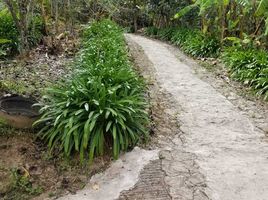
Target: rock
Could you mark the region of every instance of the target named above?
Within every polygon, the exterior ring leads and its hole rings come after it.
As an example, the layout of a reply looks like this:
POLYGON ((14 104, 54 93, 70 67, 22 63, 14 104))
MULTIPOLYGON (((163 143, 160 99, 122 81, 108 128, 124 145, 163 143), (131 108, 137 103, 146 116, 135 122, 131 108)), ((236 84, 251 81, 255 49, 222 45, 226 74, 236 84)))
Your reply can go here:
POLYGON ((1 169, 0 167, 0 194, 5 194, 11 191, 14 181, 12 174, 9 170, 5 169, 1 169))

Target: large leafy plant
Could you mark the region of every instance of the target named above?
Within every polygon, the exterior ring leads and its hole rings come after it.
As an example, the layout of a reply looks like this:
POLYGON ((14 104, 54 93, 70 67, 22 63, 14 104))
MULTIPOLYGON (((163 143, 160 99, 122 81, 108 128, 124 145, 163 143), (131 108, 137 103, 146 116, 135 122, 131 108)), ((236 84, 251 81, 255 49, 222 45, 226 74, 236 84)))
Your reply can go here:
POLYGON ((158 28, 154 26, 150 26, 152 27, 147 27, 145 30, 145 34, 148 36, 156 36, 158 32, 158 28))

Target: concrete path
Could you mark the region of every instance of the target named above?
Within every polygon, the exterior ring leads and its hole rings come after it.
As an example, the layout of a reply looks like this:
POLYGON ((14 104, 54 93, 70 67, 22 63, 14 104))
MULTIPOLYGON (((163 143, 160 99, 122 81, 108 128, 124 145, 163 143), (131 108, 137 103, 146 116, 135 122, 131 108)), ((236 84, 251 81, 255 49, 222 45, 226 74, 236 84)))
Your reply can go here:
POLYGON ((204 82, 197 77, 191 67, 179 61, 174 54, 169 50, 168 45, 139 36, 133 35, 128 35, 129 39, 134 41, 142 47, 145 53, 153 64, 156 70, 157 79, 165 90, 173 96, 182 109, 182 111, 179 115, 181 125, 181 129, 185 135, 184 149, 188 152, 194 154, 201 173, 205 176, 207 188, 205 192, 210 199, 221 200, 268 200, 268 146, 267 142, 263 141, 264 133, 260 132, 247 117, 242 114, 238 109, 208 83, 204 82))
MULTIPOLYGON (((254 123, 235 106, 208 83, 199 79, 192 67, 183 63, 177 58, 175 53, 169 45, 140 36, 134 35, 126 35, 129 44, 138 44, 151 62, 155 72, 155 77, 160 87, 168 93, 173 100, 172 108, 170 114, 177 117, 180 127, 177 134, 170 139, 169 136, 160 138, 158 150, 154 151, 139 150, 138 154, 132 153, 133 157, 127 154, 123 159, 126 164, 122 163, 122 159, 113 164, 104 174, 93 177, 85 189, 74 196, 63 197, 62 199, 90 199, 94 200, 125 199, 158 199, 164 200, 168 199, 187 200, 268 200, 268 143, 263 139, 265 134, 255 127, 254 123), (111 173, 114 169, 117 173, 111 173), (126 177, 125 173, 130 173, 126 177)), ((174 131, 175 125, 171 131, 174 131)))

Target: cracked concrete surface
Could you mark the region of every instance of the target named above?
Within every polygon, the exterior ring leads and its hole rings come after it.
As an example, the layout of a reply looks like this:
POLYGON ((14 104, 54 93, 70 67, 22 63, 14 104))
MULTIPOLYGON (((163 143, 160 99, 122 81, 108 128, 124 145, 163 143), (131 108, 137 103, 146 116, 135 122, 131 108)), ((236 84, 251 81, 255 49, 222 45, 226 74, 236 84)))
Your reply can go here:
POLYGON ((166 175, 162 168, 162 162, 159 158, 158 160, 151 161, 151 163, 146 166, 145 167, 142 171, 139 177, 139 181, 137 183, 131 190, 122 192, 118 200, 127 200, 125 199, 132 200, 152 199, 155 200, 171 200, 171 197, 169 193, 169 189, 166 183, 165 182, 165 177, 166 175))
POLYGON ((66 200, 113 200, 119 197, 121 191, 128 189, 134 186, 138 180, 140 172, 143 168, 146 165, 152 160, 157 160, 158 151, 154 150, 150 151, 141 149, 137 147, 131 152, 127 153, 120 157, 120 159, 113 163, 104 173, 98 174, 92 177, 89 183, 84 189, 78 192, 74 195, 68 195, 59 199, 66 200))

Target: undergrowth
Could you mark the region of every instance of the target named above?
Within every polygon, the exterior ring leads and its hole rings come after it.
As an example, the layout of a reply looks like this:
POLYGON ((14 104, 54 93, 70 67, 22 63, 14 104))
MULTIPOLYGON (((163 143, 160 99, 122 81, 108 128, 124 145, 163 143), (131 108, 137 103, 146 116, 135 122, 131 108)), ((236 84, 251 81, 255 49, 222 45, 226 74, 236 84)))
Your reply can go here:
POLYGON ((257 96, 263 96, 265 100, 268 100, 268 61, 267 52, 262 50, 250 49, 239 49, 232 47, 226 49, 222 55, 222 59, 226 65, 230 68, 231 77, 253 88, 254 91, 256 91, 257 96))
POLYGON ((172 27, 160 29, 158 29, 155 27, 150 27, 145 30, 145 34, 149 36, 154 36, 160 39, 170 41, 174 44, 182 48, 187 54, 197 58, 210 57, 216 57, 219 55, 220 49, 220 43, 215 37, 202 34, 199 30, 192 30, 185 28, 172 27))

